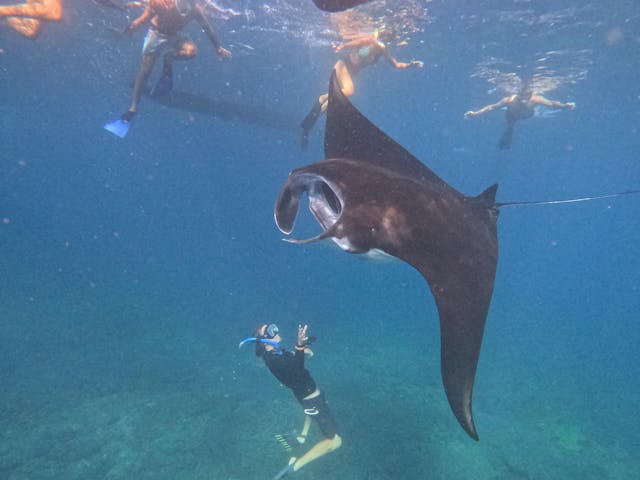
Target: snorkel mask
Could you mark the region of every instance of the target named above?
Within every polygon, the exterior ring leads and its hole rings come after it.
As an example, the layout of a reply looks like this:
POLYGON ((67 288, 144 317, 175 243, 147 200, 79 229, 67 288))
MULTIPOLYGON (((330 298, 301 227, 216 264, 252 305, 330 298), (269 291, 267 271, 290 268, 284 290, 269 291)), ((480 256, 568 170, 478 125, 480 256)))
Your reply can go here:
POLYGON ((266 328, 263 335, 263 338, 270 339, 274 338, 279 332, 279 329, 277 325, 273 323, 270 323, 266 328))
POLYGON ((256 342, 256 355, 260 356, 265 352, 264 345, 272 345, 281 355, 282 351, 278 342, 272 339, 279 333, 279 329, 276 324, 272 323, 266 326, 262 325, 256 330, 254 337, 248 337, 240 342, 238 348, 240 348, 246 344, 256 342))

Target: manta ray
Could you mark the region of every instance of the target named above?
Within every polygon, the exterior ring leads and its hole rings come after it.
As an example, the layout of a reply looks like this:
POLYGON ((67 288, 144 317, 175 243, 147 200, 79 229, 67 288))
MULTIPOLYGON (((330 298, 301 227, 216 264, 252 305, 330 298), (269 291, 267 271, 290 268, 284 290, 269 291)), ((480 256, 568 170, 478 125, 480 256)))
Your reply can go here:
POLYGON ((317 7, 325 11, 332 12, 336 12, 345 10, 370 1, 371 0, 313 0, 317 7))
POLYGON ((441 371, 445 392, 452 411, 462 427, 472 439, 479 440, 472 414, 472 393, 486 319, 492 294, 498 257, 496 185, 491 186, 478 196, 465 196, 449 185, 361 114, 342 93, 334 71, 331 77, 324 144, 325 159, 291 172, 276 201, 274 215, 277 226, 286 236, 292 233, 302 194, 307 193, 310 209, 322 229, 322 233, 311 239, 284 239, 293 243, 307 243, 330 238, 347 252, 357 254, 380 251, 404 261, 419 271, 427 282, 434 297, 439 314, 441 338, 441 371))

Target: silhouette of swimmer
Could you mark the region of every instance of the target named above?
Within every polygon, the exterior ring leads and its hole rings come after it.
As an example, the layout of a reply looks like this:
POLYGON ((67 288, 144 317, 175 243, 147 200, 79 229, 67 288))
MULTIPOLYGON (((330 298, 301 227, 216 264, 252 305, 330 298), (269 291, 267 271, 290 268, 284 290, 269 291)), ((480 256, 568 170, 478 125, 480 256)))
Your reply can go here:
POLYGON ((498 144, 499 148, 503 150, 510 149, 512 142, 514 125, 517 121, 531 118, 535 112, 535 106, 540 105, 555 108, 561 108, 572 109, 576 106, 574 102, 569 102, 565 103, 549 99, 537 94, 531 88, 523 88, 519 93, 505 97, 496 103, 488 105, 476 111, 467 111, 464 115, 465 119, 477 116, 499 108, 506 107, 506 127, 502 134, 498 144))
POLYGON ((322 10, 330 12, 336 12, 345 10, 367 2, 371 0, 313 0, 315 5, 322 10))
POLYGON ((147 80, 159 55, 164 52, 163 74, 154 89, 157 95, 167 94, 172 90, 173 80, 172 66, 174 60, 188 60, 196 56, 197 49, 194 43, 178 32, 194 19, 200 25, 216 50, 217 55, 222 59, 231 58, 231 53, 222 46, 215 31, 206 18, 203 5, 200 0, 149 0, 142 14, 130 23, 124 33, 131 34, 149 20, 151 24, 143 45, 143 56, 141 64, 135 83, 130 107, 121 117, 122 121, 126 123, 130 122, 137 112, 139 102, 143 94, 147 80))

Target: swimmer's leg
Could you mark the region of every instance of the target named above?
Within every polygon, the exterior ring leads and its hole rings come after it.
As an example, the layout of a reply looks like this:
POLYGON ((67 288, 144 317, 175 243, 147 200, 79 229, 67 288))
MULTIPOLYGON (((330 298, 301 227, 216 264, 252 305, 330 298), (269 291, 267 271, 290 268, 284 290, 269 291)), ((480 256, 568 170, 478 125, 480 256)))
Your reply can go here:
POLYGON ((0 17, 14 16, 19 17, 27 17, 42 20, 60 21, 62 19, 63 11, 61 0, 28 0, 27 2, 17 5, 12 5, 0 6, 0 17))
POLYGON ((302 444, 305 443, 310 427, 311 423, 311 417, 307 415, 305 415, 305 419, 302 431, 300 433, 296 438, 298 442, 298 443, 302 444))
POLYGON ((163 68, 161 77, 158 80, 151 92, 151 95, 155 97, 168 95, 173 89, 173 76, 172 63, 168 63, 165 61, 163 68))
POLYGON ((135 80, 131 104, 128 112, 137 113, 137 108, 147 83, 148 79, 156 60, 156 54, 154 53, 143 54, 140 68, 135 80))
POLYGON ((339 60, 334 67, 339 85, 340 85, 342 93, 347 97, 351 97, 354 93, 354 85, 352 76, 343 60, 339 60))
POLYGON ((331 439, 326 438, 319 442, 301 457, 297 459, 293 465, 293 470, 294 472, 299 470, 310 462, 322 456, 335 450, 341 446, 342 440, 340 436, 337 434, 331 439))
POLYGON ((309 112, 301 122, 302 131, 301 142, 301 147, 302 151, 306 151, 308 146, 308 138, 311 130, 322 113, 326 110, 328 95, 326 94, 320 96, 317 102, 316 101, 309 112))
POLYGON ((21 17, 7 17, 6 22, 9 27, 13 29, 20 34, 28 38, 33 39, 37 38, 41 32, 43 27, 43 22, 39 20, 33 18, 21 17))
POLYGON ((508 122, 506 127, 502 134, 498 145, 500 150, 507 150, 511 147, 514 127, 515 122, 508 122))
POLYGON ((173 62, 176 60, 189 60, 195 57, 197 53, 197 48, 195 44, 188 40, 182 38, 178 40, 176 48, 173 48, 166 52, 164 56, 162 74, 154 88, 152 94, 156 96, 168 95, 173 89, 173 62))
POLYGON ((325 112, 327 108, 328 104, 328 94, 322 94, 318 99, 318 103, 320 103, 321 107, 321 112, 325 112))
MULTIPOLYGON (((301 147, 303 151, 306 151, 308 144, 308 139, 310 131, 313 127, 321 114, 326 111, 328 103, 328 94, 324 94, 319 97, 318 101, 303 120, 301 124, 303 130, 301 140, 301 147)), ((352 96, 354 92, 354 86, 351 74, 343 60, 338 60, 334 66, 334 69, 343 94, 348 97, 352 96)))

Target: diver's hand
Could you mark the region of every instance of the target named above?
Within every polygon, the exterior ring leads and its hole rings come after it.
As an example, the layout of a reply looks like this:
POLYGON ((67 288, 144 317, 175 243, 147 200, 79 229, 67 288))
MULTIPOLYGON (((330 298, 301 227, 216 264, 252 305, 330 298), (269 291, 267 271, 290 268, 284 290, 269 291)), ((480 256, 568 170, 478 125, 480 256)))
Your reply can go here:
POLYGON ((423 68, 424 64, 422 61, 414 60, 413 59, 410 63, 410 66, 414 66, 419 68, 423 68))
POLYGON ((473 117, 477 115, 477 113, 473 111, 468 111, 464 113, 464 118, 467 119, 473 117))
POLYGON ((308 341, 307 331, 308 327, 307 325, 301 326, 303 325, 299 325, 298 327, 297 346, 302 347, 306 346, 306 345, 308 341))
POLYGON ((130 23, 123 29, 122 34, 124 36, 130 36, 134 33, 135 27, 133 23, 130 23))
POLYGON ((566 108, 570 109, 574 109, 576 105, 575 102, 569 102, 567 103, 566 104, 566 108))
POLYGON ((228 50, 223 47, 219 46, 216 50, 217 53, 219 58, 225 60, 223 59, 228 59, 232 57, 232 53, 228 50))

